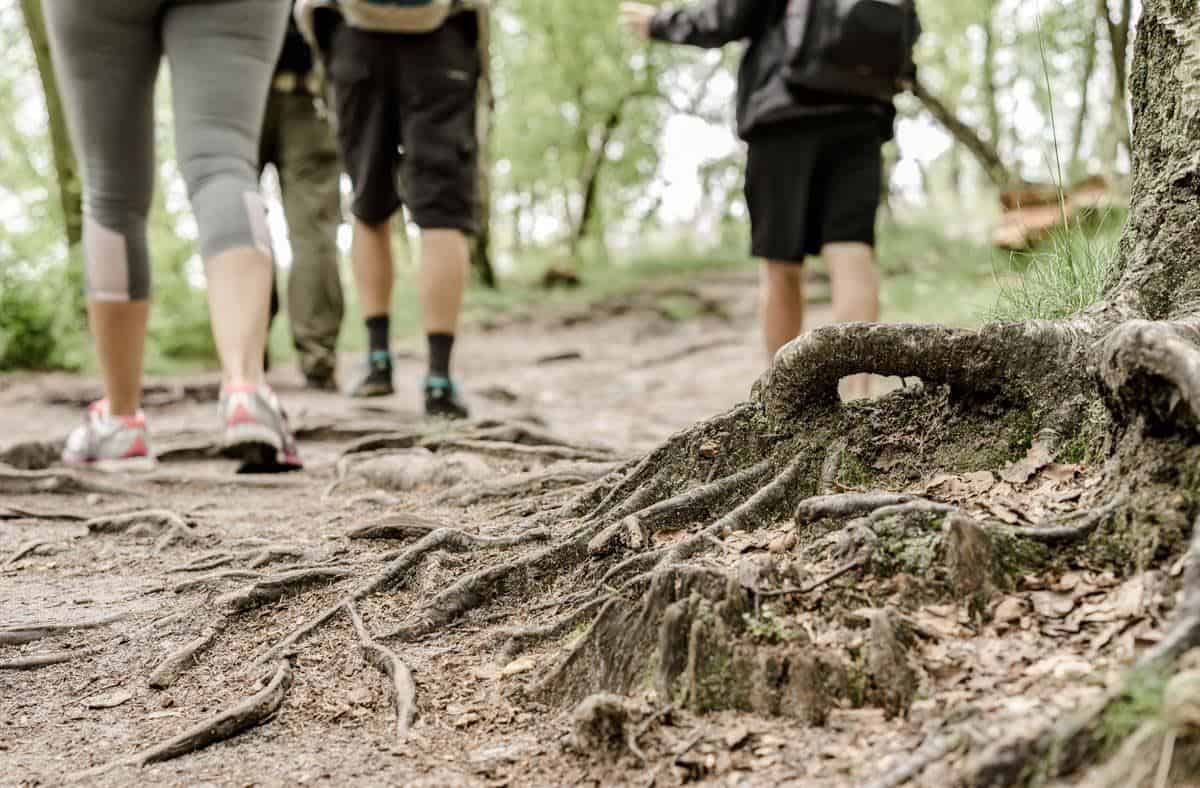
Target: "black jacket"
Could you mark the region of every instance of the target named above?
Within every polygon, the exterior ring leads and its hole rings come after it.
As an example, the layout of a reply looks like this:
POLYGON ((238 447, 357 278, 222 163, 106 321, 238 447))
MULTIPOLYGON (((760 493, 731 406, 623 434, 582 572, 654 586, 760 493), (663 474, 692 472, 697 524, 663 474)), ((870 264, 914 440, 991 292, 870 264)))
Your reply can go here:
POLYGON ((841 115, 849 113, 870 113, 879 119, 886 139, 891 137, 896 112, 891 104, 855 97, 843 97, 814 92, 797 92, 785 83, 782 73, 787 47, 782 21, 788 0, 702 0, 698 5, 680 9, 664 9, 655 16, 651 25, 651 37, 658 40, 707 48, 719 48, 730 42, 746 40, 748 44, 738 75, 737 108, 738 135, 745 139, 762 126, 799 118, 841 115))

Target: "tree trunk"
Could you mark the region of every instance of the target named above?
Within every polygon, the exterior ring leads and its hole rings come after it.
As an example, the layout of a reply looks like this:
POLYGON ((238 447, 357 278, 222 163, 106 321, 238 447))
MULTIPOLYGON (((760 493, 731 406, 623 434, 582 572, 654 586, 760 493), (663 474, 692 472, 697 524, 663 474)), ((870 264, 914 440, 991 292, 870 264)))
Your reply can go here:
POLYGON ((44 94, 48 117, 48 126, 58 184, 60 210, 62 214, 66 241, 69 249, 75 249, 82 240, 82 184, 79 169, 73 152, 53 66, 45 23, 40 0, 21 0, 20 5, 31 41, 44 94))
MULTIPOLYGON (((1098 19, 1093 18, 1084 42, 1085 47, 1083 69, 1080 81, 1080 104, 1075 117, 1072 133, 1072 143, 1071 156, 1067 171, 1071 180, 1077 180, 1087 174, 1082 160, 1089 106, 1089 95, 1096 62, 1098 40, 1097 33, 1098 19)), ((1098 0, 1099 10, 1107 17, 1107 0, 1098 0)), ((1068 185, 1062 184, 1064 188, 1068 185)))
POLYGON ((582 202, 580 212, 572 232, 569 247, 571 256, 575 257, 583 240, 591 230, 595 215, 598 195, 600 177, 607 154, 607 148, 615 132, 620 126, 627 97, 623 97, 603 121, 598 136, 598 142, 590 148, 580 175, 580 182, 582 202))
POLYGON ((1002 188, 1013 184, 1015 180, 1011 171, 1003 161, 994 143, 986 141, 973 129, 958 118, 954 111, 939 98, 928 90, 922 81, 918 80, 913 87, 914 94, 926 109, 976 160, 987 176, 993 183, 1002 188))
POLYGON ((478 273, 483 284, 490 289, 497 289, 498 283, 491 259, 492 233, 492 174, 495 103, 490 48, 492 14, 484 10, 480 10, 480 75, 478 85, 477 128, 478 176, 478 231, 472 242, 471 257, 472 265, 478 273))
POLYGON ((995 13, 995 0, 989 0, 984 23, 984 53, 982 65, 982 75, 983 97, 988 125, 989 141, 995 150, 999 151, 1001 147, 1001 123, 996 86, 995 68, 996 36, 994 19, 995 13))
POLYGON ((1121 0, 1121 14, 1119 18, 1113 18, 1107 0, 1102 0, 1104 16, 1102 21, 1107 26, 1113 72, 1113 114, 1114 134, 1118 144, 1128 151, 1132 148, 1132 134, 1129 125, 1128 77, 1129 37, 1132 27, 1133 6, 1131 0, 1121 0))

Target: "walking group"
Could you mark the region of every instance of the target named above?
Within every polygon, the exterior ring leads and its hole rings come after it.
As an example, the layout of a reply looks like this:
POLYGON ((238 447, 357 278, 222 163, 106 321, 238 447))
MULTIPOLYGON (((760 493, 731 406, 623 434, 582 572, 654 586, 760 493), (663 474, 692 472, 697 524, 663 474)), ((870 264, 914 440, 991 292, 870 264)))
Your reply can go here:
MULTIPOLYGON (((390 312, 394 288, 393 227, 403 206, 420 230, 419 292, 429 357, 423 389, 426 414, 433 417, 466 418, 468 411, 450 368, 479 211, 476 107, 488 25, 486 5, 459 0, 298 0, 171 0, 43 0, 56 72, 84 184, 84 260, 90 324, 106 393, 67 440, 65 462, 116 470, 154 463, 140 397, 151 284, 146 225, 155 181, 154 94, 160 63, 169 62, 177 153, 197 225, 214 337, 223 372, 219 406, 223 454, 260 469, 295 470, 303 465, 281 404, 264 379, 269 325, 280 306, 272 244, 258 181, 266 164, 276 169, 293 253, 286 297, 292 336, 308 387, 336 391, 336 346, 344 312, 336 233, 342 222, 340 179, 344 171, 352 184, 351 266, 368 341, 365 373, 349 392, 355 397, 393 394, 390 312)), ((622 2, 619 21, 644 39, 712 48, 745 41, 737 95, 738 132, 748 147, 745 192, 752 228, 752 255, 761 261, 762 324, 767 352, 772 356, 801 332, 804 306, 802 264, 809 255, 822 255, 830 270, 836 321, 877 321, 880 290, 873 251, 882 175, 881 144, 893 135, 895 94, 913 74, 912 49, 920 30, 912 0, 705 0, 681 9, 622 2)))

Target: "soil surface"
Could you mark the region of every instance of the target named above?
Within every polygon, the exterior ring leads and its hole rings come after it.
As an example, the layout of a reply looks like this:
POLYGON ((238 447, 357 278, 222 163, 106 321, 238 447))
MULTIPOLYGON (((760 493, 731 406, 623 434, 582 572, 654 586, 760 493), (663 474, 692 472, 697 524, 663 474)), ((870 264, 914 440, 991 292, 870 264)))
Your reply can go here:
MULTIPOLYGON (((1027 580, 1013 593, 993 599, 984 625, 953 605, 916 606, 921 691, 906 717, 889 719, 883 709, 840 704, 819 728, 788 718, 675 708, 649 691, 628 700, 641 717, 631 748, 599 753, 573 737, 572 709, 530 700, 527 690, 580 634, 578 628, 508 661, 500 657, 503 630, 545 622, 580 590, 555 580, 525 597, 486 604, 431 636, 389 642, 383 637, 430 595, 470 573, 537 548, 533 543, 425 555, 396 586, 356 605, 367 627, 409 667, 415 681, 416 718, 402 736, 385 677, 365 659, 348 615, 339 615, 282 654, 271 647, 414 544, 414 538, 351 539, 353 529, 404 515, 413 532, 442 525, 485 537, 529 537, 530 508, 521 494, 460 504, 472 486, 553 467, 586 477, 640 454, 675 432, 744 400, 763 365, 755 324, 755 281, 751 274, 722 274, 569 312, 496 322, 466 338, 458 359, 476 421, 437 444, 419 412, 420 355, 401 350, 395 398, 365 401, 302 391, 291 369, 272 374, 300 437, 307 470, 284 476, 239 476, 231 463, 205 455, 215 422, 214 375, 152 382, 147 410, 162 463, 149 476, 83 476, 112 490, 6 495, 0 487, 0 663, 73 651, 70 659, 35 670, 0 669, 0 785, 52 785, 87 772, 83 784, 228 785, 357 784, 452 785, 681 784, 842 786, 873 784, 924 748, 953 750, 948 731, 985 740, 1071 709, 1099 693, 1159 631, 1163 579, 1152 573, 1119 579, 1085 570, 1027 580), (260 726, 182 757, 142 767, 121 762, 260 692, 281 664, 290 664, 291 686, 278 709, 260 726), (224 616, 222 596, 261 579, 308 569, 325 575, 275 601, 224 616), (169 689, 152 689, 148 679, 171 652, 204 635, 217 627, 211 646, 187 660, 169 689), (377 434, 421 435, 434 452, 418 448, 344 454, 377 434), (559 452, 545 442, 496 440, 494 424, 521 424, 576 446, 559 452), (125 530, 91 518, 162 509, 125 530), (695 300, 699 317, 673 321, 663 301, 695 300), (387 473, 355 473, 359 459, 391 467, 387 473)), ((35 442, 62 439, 96 389, 96 382, 67 376, 0 377, 0 447, 23 445, 8 461, 40 468, 35 442)), ((1053 500, 1058 484, 1080 485, 1088 469, 1053 465, 1030 492, 990 502, 1015 520, 1053 500)), ((729 534, 719 564, 774 552, 792 526, 790 518, 760 532, 729 534)), ((922 480, 917 486, 932 496, 978 501, 995 493, 997 479, 972 475, 922 480)), ((933 761, 915 782, 945 785, 951 758, 933 761)), ((355 359, 347 359, 342 380, 352 379, 355 359)), ((847 594, 854 580, 831 581, 847 594)))

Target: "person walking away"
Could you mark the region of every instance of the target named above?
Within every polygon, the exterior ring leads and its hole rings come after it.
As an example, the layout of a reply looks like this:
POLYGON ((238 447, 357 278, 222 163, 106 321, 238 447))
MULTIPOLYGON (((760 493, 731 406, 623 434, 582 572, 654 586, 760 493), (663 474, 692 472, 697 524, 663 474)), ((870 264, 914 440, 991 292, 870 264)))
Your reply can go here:
POLYGON ((476 101, 483 27, 478 9, 450 0, 412 0, 403 4, 381 0, 302 0, 297 10, 310 43, 328 40, 328 71, 333 96, 339 149, 353 184, 353 235, 351 257, 369 344, 366 376, 351 393, 358 397, 387 396, 394 392, 390 340, 390 316, 394 278, 391 224, 402 204, 398 180, 404 184, 404 201, 421 232, 419 286, 428 351, 428 372, 423 384, 426 415, 462 419, 469 414, 450 370, 468 272, 470 235, 477 231, 477 194, 476 101), (333 32, 319 30, 320 11, 333 7, 339 12, 333 32))
MULTIPOLYGON (((341 218, 340 180, 341 168, 330 124, 323 118, 317 103, 321 90, 312 55, 293 19, 289 26, 271 86, 259 150, 260 171, 268 165, 275 166, 292 250, 292 263, 287 286, 288 316, 294 345, 308 389, 336 392, 337 342, 345 307, 339 269, 337 234, 341 218)), ((279 310, 279 295, 273 286, 270 313, 272 321, 279 310)))
MULTIPOLYGON (((714 49, 739 40, 747 43, 738 78, 737 104, 738 134, 748 145, 745 191, 752 227, 752 256, 761 260, 761 325, 769 358, 801 333, 804 313, 803 263, 809 255, 821 255, 829 269, 833 294, 833 315, 836 322, 876 322, 879 317, 879 281, 874 258, 875 226, 881 191, 883 142, 892 137, 895 114, 892 97, 911 68, 911 49, 920 30, 910 0, 867 0, 858 3, 833 0, 707 0, 691 7, 661 9, 641 3, 623 2, 619 11, 624 26, 640 38, 714 49)), ((857 398, 869 395, 869 377, 851 378, 846 394, 857 398)))
POLYGON ((293 470, 302 464, 279 400, 264 381, 262 369, 273 264, 265 209, 257 187, 257 146, 270 79, 286 28, 289 0, 43 0, 56 75, 61 85, 71 138, 81 164, 84 193, 84 257, 90 322, 106 395, 88 408, 84 424, 69 435, 62 457, 67 464, 120 469, 152 464, 145 417, 140 407, 151 270, 146 225, 154 183, 154 89, 163 56, 170 62, 178 159, 198 226, 198 249, 206 270, 212 327, 224 374, 218 411, 223 423, 221 445, 225 454, 262 470, 293 470))

